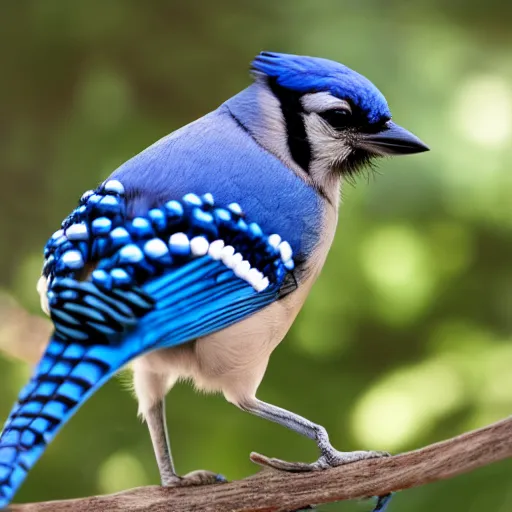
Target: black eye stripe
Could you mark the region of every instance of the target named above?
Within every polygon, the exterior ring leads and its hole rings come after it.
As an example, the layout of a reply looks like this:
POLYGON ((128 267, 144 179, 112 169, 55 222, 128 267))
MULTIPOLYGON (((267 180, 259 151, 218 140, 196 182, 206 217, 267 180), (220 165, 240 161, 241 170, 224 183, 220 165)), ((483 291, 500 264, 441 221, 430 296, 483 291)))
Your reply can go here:
POLYGON ((347 109, 343 109, 340 108, 336 109, 328 110, 319 114, 319 115, 335 129, 342 129, 347 128, 353 125, 353 118, 352 113, 347 109))
POLYGON ((273 93, 279 101, 286 126, 287 134, 287 141, 291 156, 298 165, 307 172, 312 158, 310 144, 307 135, 302 115, 304 111, 301 101, 301 94, 282 87, 278 85, 275 79, 270 78, 268 81, 269 86, 273 93))
POLYGON ((385 127, 385 123, 391 119, 387 117, 381 119, 377 122, 369 123, 366 114, 354 106, 351 111, 347 109, 340 108, 327 110, 317 114, 335 129, 341 131, 348 129, 354 129, 357 131, 368 133, 375 133, 381 130, 385 127))

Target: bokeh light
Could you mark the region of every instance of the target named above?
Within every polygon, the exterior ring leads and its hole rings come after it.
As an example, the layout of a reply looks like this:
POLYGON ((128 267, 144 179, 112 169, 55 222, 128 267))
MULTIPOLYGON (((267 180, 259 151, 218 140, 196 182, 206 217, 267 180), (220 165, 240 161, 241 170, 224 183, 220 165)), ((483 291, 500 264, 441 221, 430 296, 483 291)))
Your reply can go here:
POLYGON ((486 147, 497 148, 510 144, 512 125, 512 94, 509 83, 501 76, 486 75, 469 77, 459 90, 453 109, 453 114, 457 127, 467 138, 472 143, 486 147))
POLYGON ((108 458, 101 466, 98 473, 98 485, 102 493, 114 493, 129 488, 150 484, 149 480, 141 463, 134 455, 128 452, 117 452, 108 458))
POLYGON ((463 390, 462 383, 453 367, 439 359, 425 362, 395 371, 370 388, 359 402, 353 415, 352 428, 353 435, 362 445, 394 451, 399 451, 411 445, 420 435, 424 435, 445 415, 453 411, 463 400, 463 390))
POLYGON ((381 226, 376 232, 370 233, 362 248, 362 256, 361 260, 365 274, 375 292, 375 296, 378 302, 377 306, 380 313, 386 320, 402 322, 413 321, 429 303, 431 295, 435 290, 436 271, 429 263, 428 246, 419 233, 405 226, 381 226))

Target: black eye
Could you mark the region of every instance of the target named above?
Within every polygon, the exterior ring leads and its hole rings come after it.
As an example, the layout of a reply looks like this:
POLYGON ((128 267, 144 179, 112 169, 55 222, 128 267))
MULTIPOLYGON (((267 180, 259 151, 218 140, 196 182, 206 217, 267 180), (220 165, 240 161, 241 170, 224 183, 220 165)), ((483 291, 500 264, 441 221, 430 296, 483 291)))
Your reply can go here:
POLYGON ((342 129, 346 128, 352 124, 352 113, 347 109, 335 109, 326 111, 320 114, 321 117, 330 124, 333 128, 338 129, 342 129))

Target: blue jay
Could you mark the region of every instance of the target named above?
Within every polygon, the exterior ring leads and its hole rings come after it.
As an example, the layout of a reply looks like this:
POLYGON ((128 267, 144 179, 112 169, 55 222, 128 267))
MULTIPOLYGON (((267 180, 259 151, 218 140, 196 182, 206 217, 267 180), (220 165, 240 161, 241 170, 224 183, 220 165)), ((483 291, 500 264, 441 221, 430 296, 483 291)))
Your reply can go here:
MULTIPOLYGON (((253 83, 209 114, 167 136, 122 165, 94 191, 88 191, 45 246, 43 273, 38 285, 43 310, 50 315, 55 328, 45 352, 6 421, 0 440, 0 509, 6 506, 50 441, 83 403, 122 366, 131 363, 140 414, 147 422, 163 486, 210 484, 222 479, 214 473, 200 470, 181 477, 175 471, 166 430, 164 398, 178 379, 190 379, 201 391, 222 392, 227 400, 247 412, 282 425, 315 441, 321 453, 317 462, 296 466, 302 470, 317 470, 383 455, 372 451, 340 452, 332 446, 325 428, 294 413, 255 398, 271 354, 291 326, 321 270, 334 237, 338 214, 340 184, 378 157, 422 152, 428 149, 418 138, 392 121, 385 97, 369 80, 341 64, 320 58, 263 52, 252 61, 253 83)), ((277 467, 295 468, 294 464, 276 463, 277 467)))

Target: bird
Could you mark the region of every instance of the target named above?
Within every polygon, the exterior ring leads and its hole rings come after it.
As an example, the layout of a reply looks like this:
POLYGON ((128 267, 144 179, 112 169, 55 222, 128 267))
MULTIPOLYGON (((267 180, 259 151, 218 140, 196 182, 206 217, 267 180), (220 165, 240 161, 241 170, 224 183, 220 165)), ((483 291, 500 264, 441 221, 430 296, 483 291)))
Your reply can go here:
POLYGON ((228 402, 253 415, 280 424, 316 442, 321 455, 312 464, 275 462, 278 469, 318 470, 385 455, 374 451, 342 452, 332 446, 326 428, 301 416, 255 397, 271 355, 287 333, 324 265, 337 225, 341 186, 383 157, 420 153, 430 149, 416 136, 393 121, 386 98, 370 80, 345 65, 323 58, 261 51, 251 63, 252 83, 208 114, 166 136, 121 165, 94 189, 86 192, 45 245, 42 275, 37 285, 43 311, 49 315, 55 329, 40 360, 13 407, 0 435, 0 508, 7 507, 30 470, 59 431, 81 405, 122 367, 131 366, 139 413, 147 424, 163 486, 209 485, 225 480, 219 474, 201 469, 182 476, 175 469, 166 427, 165 396, 179 379, 191 380, 198 390, 222 393, 228 402))

